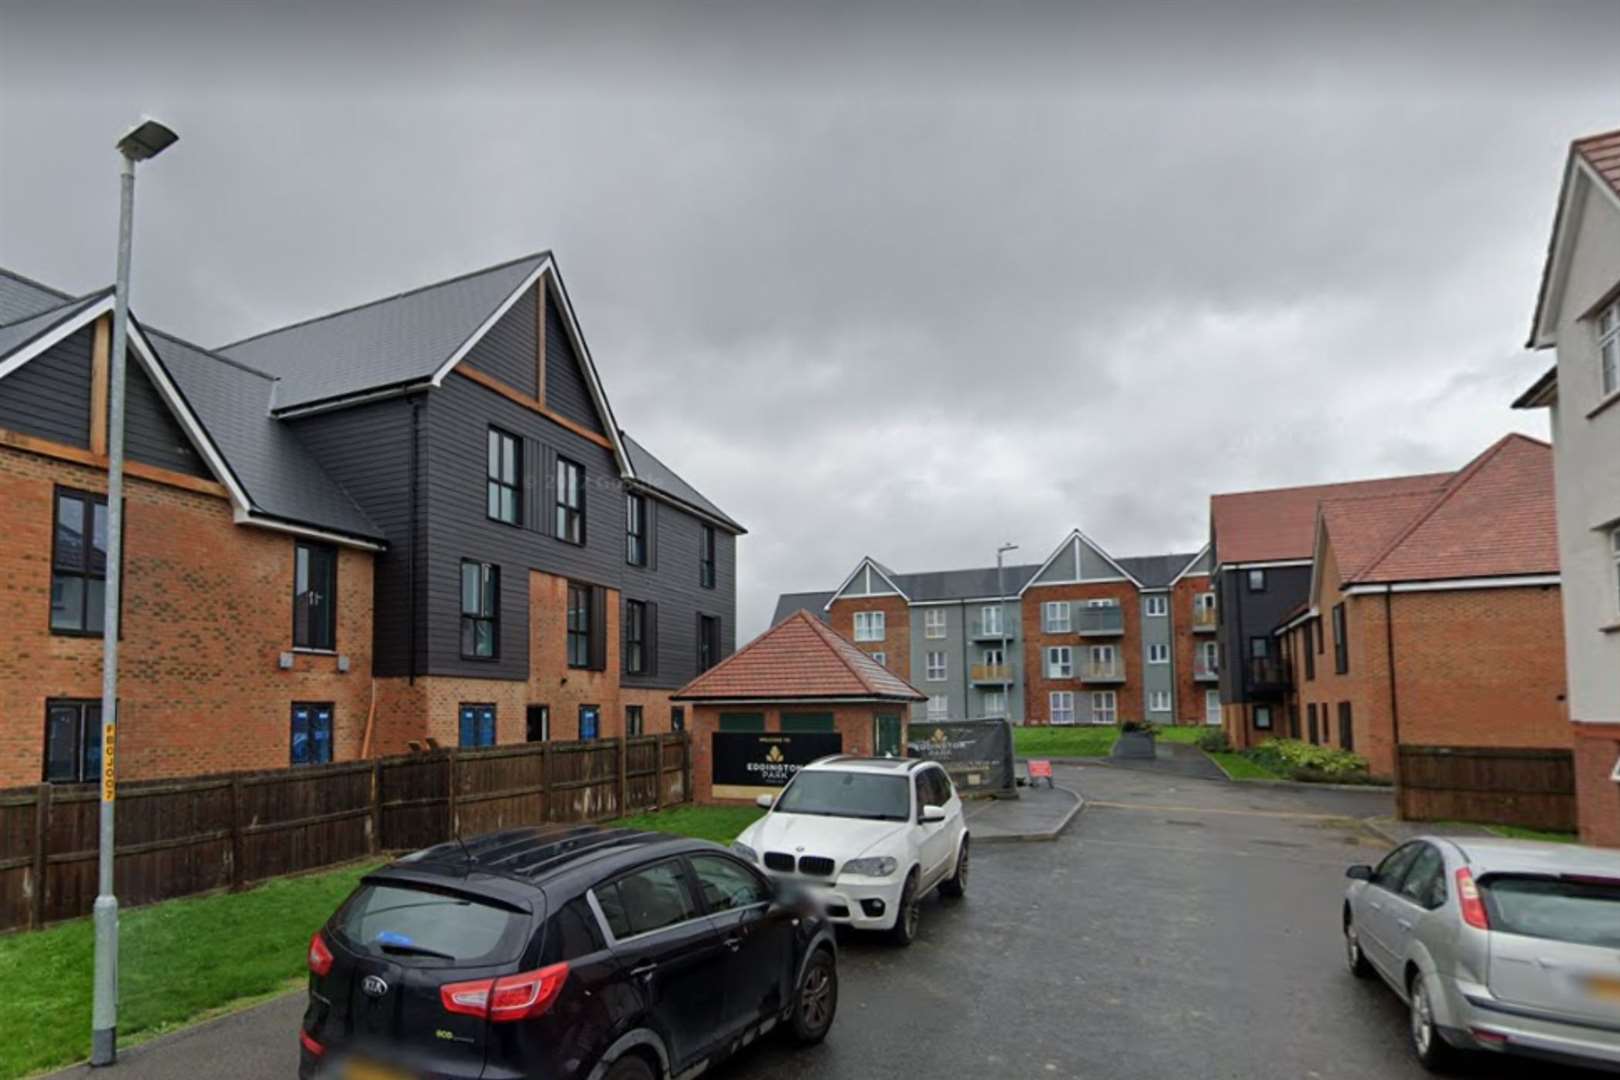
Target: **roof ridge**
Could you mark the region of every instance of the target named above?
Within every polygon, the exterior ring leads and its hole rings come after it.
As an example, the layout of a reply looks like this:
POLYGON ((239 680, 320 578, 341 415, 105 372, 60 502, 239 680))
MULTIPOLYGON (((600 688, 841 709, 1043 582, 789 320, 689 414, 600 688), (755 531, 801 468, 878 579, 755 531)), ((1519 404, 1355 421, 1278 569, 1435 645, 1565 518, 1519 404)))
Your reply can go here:
POLYGON ((0 267, 0 275, 6 276, 30 286, 55 295, 66 301, 77 299, 69 293, 4 267, 0 267))
POLYGON ((182 346, 195 350, 211 359, 250 374, 256 375, 273 383, 279 381, 277 376, 261 370, 236 359, 225 356, 209 348, 171 333, 140 323, 137 319, 137 324, 144 333, 152 337, 163 338, 182 346))
MULTIPOLYGON (((746 644, 695 677, 688 685, 694 684, 724 669, 758 646, 791 621, 794 616, 790 617, 763 631, 746 644)), ((806 614, 801 608, 795 615, 806 614)))
POLYGON ((802 608, 794 614, 801 618, 819 634, 833 649, 834 654, 859 684, 869 691, 880 692, 851 662, 845 654, 845 645, 859 653, 857 649, 820 620, 813 618, 802 608))
POLYGON ((1439 478, 1454 476, 1453 472, 1440 471, 1436 472, 1411 473, 1344 481, 1328 481, 1316 483, 1291 485, 1282 487, 1253 489, 1215 493, 1211 495, 1211 499, 1255 495, 1272 495, 1291 492, 1301 492, 1315 489, 1337 487, 1346 487, 1402 481, 1439 478))
POLYGON ((288 331, 357 312, 375 306, 397 300, 432 289, 503 269, 528 261, 548 257, 552 254, 549 248, 502 262, 408 289, 386 296, 357 304, 341 309, 290 323, 238 339, 216 347, 216 351, 222 351, 288 331))

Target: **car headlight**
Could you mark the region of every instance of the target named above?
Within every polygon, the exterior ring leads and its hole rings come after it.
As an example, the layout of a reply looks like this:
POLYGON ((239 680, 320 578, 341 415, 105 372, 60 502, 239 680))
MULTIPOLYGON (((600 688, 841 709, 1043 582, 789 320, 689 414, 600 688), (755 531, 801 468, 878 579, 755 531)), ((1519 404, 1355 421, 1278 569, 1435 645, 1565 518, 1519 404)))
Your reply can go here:
POLYGON ((848 861, 843 865, 842 873, 870 877, 885 878, 895 873, 899 863, 894 857, 880 857, 862 858, 848 861))
POLYGON ((754 849, 749 846, 738 841, 732 841, 731 850, 738 855, 753 864, 758 864, 759 861, 757 853, 754 849))

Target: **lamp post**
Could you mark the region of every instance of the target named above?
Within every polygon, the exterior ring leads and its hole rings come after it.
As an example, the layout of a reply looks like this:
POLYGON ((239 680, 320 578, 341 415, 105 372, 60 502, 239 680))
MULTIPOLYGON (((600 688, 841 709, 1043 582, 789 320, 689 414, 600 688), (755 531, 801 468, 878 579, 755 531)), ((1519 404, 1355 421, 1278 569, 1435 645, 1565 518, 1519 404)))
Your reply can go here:
POLYGON ((118 911, 114 880, 118 650, 121 579, 124 426, 129 284, 132 240, 135 163, 155 157, 179 139, 176 132, 149 117, 123 135, 116 145, 121 157, 121 200, 114 311, 109 374, 106 576, 104 592, 100 826, 98 861, 98 893, 94 906, 94 968, 91 1065, 108 1066, 116 1060, 118 911))
POLYGON ((1005 589, 1003 581, 1003 559, 1005 554, 1018 549, 1018 545, 1009 542, 999 546, 996 552, 997 580, 998 625, 1001 639, 1000 652, 1003 677, 1000 684, 1003 690, 1003 711, 1008 714, 1005 718, 1010 721, 1010 708, 1007 701, 1011 680, 1007 677, 1008 663, 1008 636, 1005 621, 1005 589))

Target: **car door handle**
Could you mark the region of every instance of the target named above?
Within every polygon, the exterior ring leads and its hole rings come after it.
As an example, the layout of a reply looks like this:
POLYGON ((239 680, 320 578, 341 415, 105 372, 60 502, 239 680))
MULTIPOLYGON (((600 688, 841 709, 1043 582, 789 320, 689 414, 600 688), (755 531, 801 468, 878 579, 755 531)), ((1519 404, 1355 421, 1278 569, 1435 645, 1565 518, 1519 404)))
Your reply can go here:
POLYGON ((659 966, 655 961, 651 963, 647 963, 631 969, 630 974, 633 977, 645 979, 651 976, 659 966))
POLYGON ((734 936, 724 939, 723 943, 727 948, 733 952, 738 951, 742 944, 742 937, 734 936))
POLYGON ((1411 931, 1413 927, 1413 922, 1402 919, 1397 921, 1401 928, 1406 931, 1411 931))

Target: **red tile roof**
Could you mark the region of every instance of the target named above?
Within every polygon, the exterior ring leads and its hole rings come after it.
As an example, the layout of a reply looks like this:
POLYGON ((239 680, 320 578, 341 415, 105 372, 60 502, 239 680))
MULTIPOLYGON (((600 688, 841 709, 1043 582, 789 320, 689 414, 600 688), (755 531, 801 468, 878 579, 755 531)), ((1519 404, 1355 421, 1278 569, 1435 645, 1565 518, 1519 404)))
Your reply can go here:
POLYGON ((1318 506, 1324 499, 1437 492, 1453 474, 1437 473, 1363 481, 1215 495, 1211 497, 1211 518, 1217 557, 1222 564, 1312 559, 1318 506))
MULTIPOLYGON (((1387 515, 1368 510, 1361 536, 1350 531, 1352 549, 1372 543, 1374 531, 1387 531, 1393 516, 1404 510, 1409 518, 1354 570, 1341 561, 1341 575, 1347 582, 1384 583, 1559 573, 1552 448, 1547 442, 1512 433, 1494 444, 1461 470, 1447 488, 1420 509, 1390 506, 1387 515)), ((1337 551, 1341 543, 1330 522, 1330 537, 1337 551)))
POLYGON ((1620 194, 1620 131, 1612 131, 1575 140, 1571 150, 1580 156, 1620 194))
POLYGON ((1365 496, 1326 500, 1321 503, 1320 512, 1334 551, 1340 582, 1352 579, 1374 561, 1417 515, 1435 502, 1435 492, 1411 492, 1405 494, 1365 496))
POLYGON ((671 698, 690 701, 729 700, 787 701, 836 699, 878 701, 925 701, 927 696, 876 662, 849 641, 806 611, 799 610, 676 692, 671 698))

